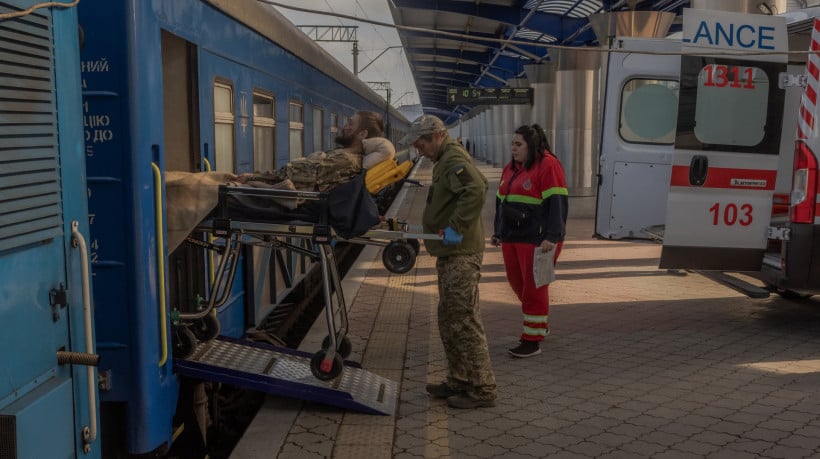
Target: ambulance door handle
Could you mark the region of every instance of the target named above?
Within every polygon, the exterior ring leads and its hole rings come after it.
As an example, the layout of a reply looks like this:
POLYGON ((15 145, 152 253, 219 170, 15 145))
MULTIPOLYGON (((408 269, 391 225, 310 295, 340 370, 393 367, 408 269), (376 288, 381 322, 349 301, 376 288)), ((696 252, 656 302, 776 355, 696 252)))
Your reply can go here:
POLYGON ((708 157, 701 155, 695 155, 692 159, 690 164, 689 179, 690 184, 696 186, 700 186, 704 184, 706 180, 708 169, 708 157))

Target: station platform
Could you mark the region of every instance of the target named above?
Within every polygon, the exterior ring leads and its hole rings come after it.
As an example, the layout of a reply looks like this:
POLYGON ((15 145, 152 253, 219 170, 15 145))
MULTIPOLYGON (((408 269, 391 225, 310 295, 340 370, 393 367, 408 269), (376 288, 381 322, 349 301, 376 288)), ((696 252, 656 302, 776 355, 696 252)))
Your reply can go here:
MULTIPOLYGON (((521 328, 521 309, 506 281, 500 249, 487 245, 480 286, 481 307, 498 388, 496 407, 471 410, 448 409, 445 401, 429 398, 424 385, 443 381, 446 363, 436 324, 437 287, 434 260, 422 248, 414 268, 403 276, 389 273, 382 265, 379 247, 367 246, 344 280, 353 352, 349 360, 360 362, 363 368, 398 383, 398 402, 393 416, 370 415, 270 395, 230 457, 237 459, 266 458, 508 458, 761 457, 820 457, 820 300, 789 301, 776 296, 763 300, 751 299, 695 273, 658 270, 659 244, 646 241, 610 241, 593 238, 592 198, 572 198, 568 234, 557 268, 557 279, 551 286, 550 334, 543 343, 541 355, 524 359, 511 358, 506 351, 517 344, 521 328)), ((390 214, 419 223, 428 188, 405 186, 390 214)), ((490 184, 484 215, 485 232, 489 241, 500 168, 480 165, 490 184)), ((308 353, 318 350, 327 330, 319 320, 300 348, 308 353)), ((424 160, 414 172, 414 179, 429 185, 433 165, 424 160)))

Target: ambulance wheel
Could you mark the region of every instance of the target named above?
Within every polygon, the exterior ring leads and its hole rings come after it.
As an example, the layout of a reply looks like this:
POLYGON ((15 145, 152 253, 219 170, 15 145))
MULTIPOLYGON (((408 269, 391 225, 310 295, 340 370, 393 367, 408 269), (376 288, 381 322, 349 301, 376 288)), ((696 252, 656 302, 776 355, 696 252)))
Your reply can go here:
POLYGON ((182 325, 178 326, 173 326, 173 337, 172 341, 173 351, 173 357, 180 359, 185 359, 191 356, 196 348, 197 344, 197 339, 193 332, 186 326, 182 325))
POLYGON ((409 239, 405 240, 412 246, 416 255, 420 252, 420 243, 418 239, 409 239))
POLYGON ((197 339, 201 342, 207 342, 217 337, 220 332, 220 324, 217 318, 210 313, 205 316, 197 320, 193 321, 190 325, 190 327, 197 339))
POLYGON ((383 250, 382 258, 384 266, 391 272, 397 274, 403 274, 411 270, 414 265, 416 257, 416 253, 411 244, 405 241, 396 240, 389 243, 383 250))
MULTIPOLYGON (((350 340, 348 336, 344 336, 338 344, 338 348, 337 352, 343 359, 348 357, 352 351, 352 345, 350 340)), ((322 349, 325 350, 329 349, 330 345, 330 337, 326 336, 322 343, 322 349)))
POLYGON ((331 368, 326 371, 322 369, 322 363, 327 354, 327 350, 324 349, 317 351, 311 359, 310 368, 313 375, 318 379, 324 381, 330 380, 340 375, 343 369, 343 359, 339 353, 336 353, 332 362, 331 368))

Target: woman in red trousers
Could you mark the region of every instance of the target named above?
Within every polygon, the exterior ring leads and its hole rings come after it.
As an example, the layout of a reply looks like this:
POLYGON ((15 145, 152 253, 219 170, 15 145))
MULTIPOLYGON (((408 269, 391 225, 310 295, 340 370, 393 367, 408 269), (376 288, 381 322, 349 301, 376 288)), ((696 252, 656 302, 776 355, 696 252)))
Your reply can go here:
POLYGON ((518 345, 509 351, 512 356, 522 358, 536 355, 541 352, 539 344, 549 332, 548 312, 549 308, 548 285, 536 287, 533 274, 533 260, 536 246, 543 252, 555 251, 553 257, 556 262, 565 237, 568 206, 568 196, 564 171, 560 162, 551 152, 543 129, 536 124, 518 127, 512 139, 512 159, 504 168, 496 198, 496 212, 491 243, 496 246, 501 245, 507 278, 513 290, 521 302, 523 314, 523 331, 518 345))

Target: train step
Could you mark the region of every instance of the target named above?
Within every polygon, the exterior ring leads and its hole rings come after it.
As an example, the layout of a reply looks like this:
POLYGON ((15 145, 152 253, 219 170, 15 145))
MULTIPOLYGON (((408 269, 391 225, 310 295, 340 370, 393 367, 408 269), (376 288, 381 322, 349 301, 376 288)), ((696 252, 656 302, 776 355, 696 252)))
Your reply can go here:
POLYGON ((320 403, 371 414, 394 415, 397 393, 397 383, 362 369, 354 362, 346 361, 342 372, 335 379, 324 381, 318 379, 311 373, 310 364, 313 354, 291 349, 272 346, 267 344, 220 337, 200 344, 188 358, 174 360, 175 368, 178 374, 203 380, 219 382, 281 396, 320 403))

